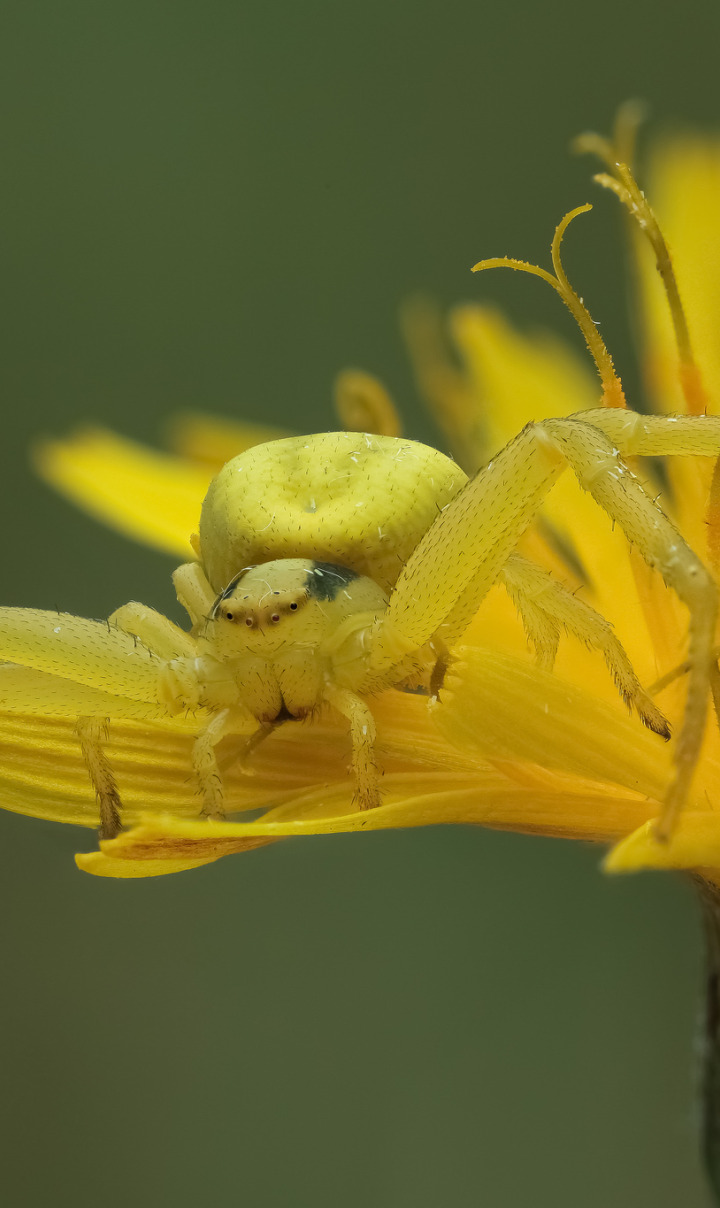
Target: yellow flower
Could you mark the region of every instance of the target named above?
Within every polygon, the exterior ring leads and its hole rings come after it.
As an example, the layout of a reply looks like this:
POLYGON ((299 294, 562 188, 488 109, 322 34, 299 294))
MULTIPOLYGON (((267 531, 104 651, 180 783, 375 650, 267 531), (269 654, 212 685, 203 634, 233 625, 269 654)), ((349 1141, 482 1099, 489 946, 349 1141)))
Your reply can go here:
MULTIPOLYGON (((439 700, 391 690, 374 700, 384 803, 376 809, 357 811, 348 771, 350 745, 346 726, 327 717, 279 728, 253 755, 250 774, 230 762, 225 774, 227 807, 232 814, 262 811, 250 821, 203 821, 191 778, 191 748, 202 716, 169 718, 151 701, 128 700, 106 692, 107 748, 128 827, 98 851, 76 857, 80 868, 99 875, 137 877, 193 868, 221 857, 290 836, 463 822, 508 830, 618 843, 607 866, 615 870, 654 866, 700 869, 720 885, 719 732, 709 724, 691 796, 670 843, 659 844, 650 830, 671 771, 671 750, 626 713, 598 654, 563 638, 554 671, 537 667, 508 595, 494 587, 456 652, 439 700)), ((463 368, 457 368, 445 347, 445 330, 430 306, 418 303, 407 309, 405 327, 420 386, 430 401, 453 452, 469 472, 485 462, 529 421, 598 406, 598 385, 593 370, 552 335, 522 335, 490 306, 461 306, 450 316, 450 333, 463 368)), ((641 266, 645 367, 651 404, 660 413, 700 408, 703 388, 710 399, 720 398, 720 144, 688 140, 660 147, 654 161, 651 190, 663 230, 675 252, 679 287, 691 339, 680 360, 665 295, 644 245, 634 248, 641 266)), ((97 518, 180 559, 193 558, 190 539, 211 474, 242 449, 282 434, 279 431, 186 417, 173 430, 173 452, 153 452, 99 428, 40 446, 35 453, 40 474, 97 518)), ((686 619, 671 593, 630 549, 621 532, 568 474, 549 496, 541 517, 521 547, 612 622, 644 685, 659 683, 657 702, 676 723, 682 714, 686 619)), ((67 668, 0 666, 0 801, 6 809, 86 826, 97 827, 97 808, 82 759, 76 721, 86 692, 97 712, 104 648, 111 658, 114 636, 100 649, 98 683, 81 691, 67 668)), ((697 552, 715 563, 713 513, 705 520, 711 469, 689 459, 668 459, 669 495, 662 499, 697 552)), ((341 411, 349 428, 391 432, 397 418, 379 384, 361 375, 344 376, 339 385, 341 411)), ((611 363, 605 366, 605 402, 616 388, 611 363)))

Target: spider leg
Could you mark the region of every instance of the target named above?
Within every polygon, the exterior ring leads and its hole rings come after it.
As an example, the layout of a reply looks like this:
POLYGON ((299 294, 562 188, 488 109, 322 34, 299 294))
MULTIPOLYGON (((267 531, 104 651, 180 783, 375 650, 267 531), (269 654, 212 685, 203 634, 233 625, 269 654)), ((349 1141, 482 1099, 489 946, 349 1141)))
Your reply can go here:
POLYGON ((75 729, 81 748, 83 758, 96 794, 100 813, 100 822, 99 835, 101 839, 111 839, 116 837, 122 828, 121 819, 122 805, 113 772, 104 750, 104 742, 107 738, 108 721, 97 717, 84 716, 77 719, 75 729))
POLYGON ((559 474, 569 464, 581 484, 622 529, 650 566, 658 570, 689 610, 689 678, 685 714, 674 752, 675 775, 667 791, 658 832, 667 838, 689 790, 704 731, 710 685, 710 669, 717 609, 715 582, 674 525, 650 499, 631 470, 621 461, 619 448, 634 453, 670 452, 710 454, 720 452, 720 421, 703 418, 645 418, 608 410, 527 425, 443 510, 405 564, 375 635, 371 666, 376 673, 395 662, 410 649, 418 649, 447 621, 458 601, 470 594, 475 609, 495 580, 559 474))
POLYGON ((612 408, 590 410, 568 417, 568 421, 576 421, 598 428, 609 438, 624 457, 639 455, 644 456, 687 455, 716 456, 720 455, 720 416, 673 415, 651 416, 628 410, 612 408))
MULTIPOLYGON (((215 748, 224 737, 246 732, 249 715, 246 710, 236 707, 228 707, 216 713, 195 740, 192 755, 192 764, 203 801, 202 814, 208 818, 221 819, 225 817, 223 782, 215 748)), ((266 728, 261 726, 257 741, 261 741, 267 734, 266 728)), ((248 740, 250 745, 255 737, 253 733, 248 740)))
POLYGON ((251 757, 259 746, 283 723, 285 718, 278 721, 270 722, 261 722, 256 730, 249 736, 245 736, 236 749, 223 759, 218 761, 218 767, 222 773, 237 764, 244 775, 254 776, 255 772, 249 763, 251 757))
POLYGON ((629 707, 634 707, 644 724, 667 740, 671 735, 666 719, 642 686, 623 647, 608 621, 599 613, 566 589, 547 572, 524 558, 513 553, 502 569, 500 578, 519 611, 527 635, 535 649, 538 665, 548 670, 553 668, 561 631, 565 630, 587 646, 602 653, 618 691, 629 707))
POLYGON ((109 719, 128 718, 141 720, 168 716, 159 694, 163 664, 162 651, 155 654, 136 639, 143 629, 137 622, 147 614, 157 627, 173 628, 171 622, 139 604, 128 605, 104 623, 59 613, 28 609, 0 608, 0 660, 9 660, 0 666, 0 693, 5 710, 76 718, 75 730, 100 809, 100 838, 113 838, 121 828, 121 802, 112 769, 104 749, 109 719), (129 621, 126 629, 120 627, 119 622, 124 612, 129 621))
POLYGON ((381 804, 377 768, 374 751, 376 732, 375 720, 369 706, 354 692, 330 683, 325 686, 324 699, 338 712, 350 722, 353 766, 357 790, 357 798, 360 809, 373 808, 381 804))
POLYGON ((537 583, 531 573, 525 573, 519 557, 512 555, 500 573, 500 579, 519 613, 527 639, 534 648, 537 666, 552 672, 557 655, 561 636, 562 623, 552 609, 549 591, 542 590, 550 585, 537 583))
POLYGON ((183 564, 174 571, 172 578, 178 600, 189 616, 194 628, 201 626, 208 617, 215 602, 217 593, 213 591, 200 564, 196 562, 183 564))
POLYGON ((150 705, 157 704, 159 677, 162 659, 156 657, 131 634, 108 622, 93 621, 67 614, 41 610, 0 607, 0 659, 23 667, 30 668, 109 694, 150 705))
POLYGON ((109 624, 115 626, 125 633, 136 636, 145 646, 160 657, 169 660, 184 656, 192 658, 195 654, 195 643, 189 635, 167 617, 153 609, 134 601, 119 607, 109 618, 109 624))

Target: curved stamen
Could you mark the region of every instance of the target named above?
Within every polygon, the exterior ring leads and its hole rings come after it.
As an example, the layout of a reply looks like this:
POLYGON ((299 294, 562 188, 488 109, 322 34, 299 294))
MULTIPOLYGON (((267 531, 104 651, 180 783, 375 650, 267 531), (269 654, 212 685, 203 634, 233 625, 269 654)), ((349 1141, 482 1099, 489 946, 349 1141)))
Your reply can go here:
POLYGON ((619 113, 614 141, 591 132, 586 133, 573 140, 572 148, 579 153, 590 153, 600 158, 609 170, 594 175, 593 180, 614 193, 651 244, 668 302, 679 355, 679 377, 689 414, 704 414, 707 409, 707 399, 699 368, 695 360, 686 318, 669 249, 655 214, 635 179, 630 166, 636 128, 642 118, 638 109, 632 116, 632 128, 630 132, 622 126, 619 113))
POLYGON ((506 257, 494 258, 483 260, 474 265, 472 271, 481 271, 496 267, 507 267, 535 275, 544 280, 556 290, 575 319, 582 333, 588 348, 595 362, 603 387, 603 405, 613 407, 627 407, 620 378, 615 370, 612 359, 585 304, 570 284, 562 264, 560 249, 565 232, 571 221, 579 214, 588 212, 593 208, 589 203, 568 212, 556 228, 551 247, 551 252, 554 274, 527 262, 506 257))

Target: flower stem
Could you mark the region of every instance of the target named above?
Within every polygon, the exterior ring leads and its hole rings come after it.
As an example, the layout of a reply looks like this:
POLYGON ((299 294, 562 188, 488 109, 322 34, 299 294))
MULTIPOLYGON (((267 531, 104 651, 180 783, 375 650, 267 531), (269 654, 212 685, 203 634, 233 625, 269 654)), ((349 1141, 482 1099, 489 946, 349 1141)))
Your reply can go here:
POLYGON ((699 877, 696 880, 702 908, 706 943, 706 991, 702 1051, 702 1136, 703 1154, 707 1174, 715 1202, 720 1206, 720 889, 699 877))

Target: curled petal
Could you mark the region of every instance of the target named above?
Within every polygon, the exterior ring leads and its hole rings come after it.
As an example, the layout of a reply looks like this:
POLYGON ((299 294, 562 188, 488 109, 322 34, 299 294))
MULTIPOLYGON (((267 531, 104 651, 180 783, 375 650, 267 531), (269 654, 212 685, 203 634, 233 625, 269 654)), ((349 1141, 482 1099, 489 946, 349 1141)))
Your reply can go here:
POLYGON ((643 824, 614 847, 604 862, 605 871, 611 873, 634 872, 643 869, 661 869, 696 870, 720 885, 720 815, 710 810, 700 811, 684 811, 671 837, 667 842, 656 838, 652 821, 643 824))

